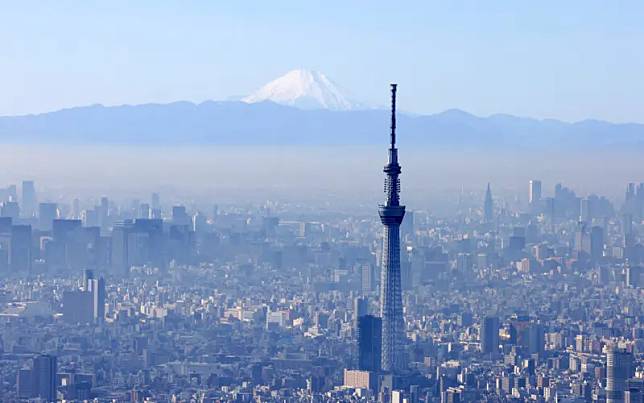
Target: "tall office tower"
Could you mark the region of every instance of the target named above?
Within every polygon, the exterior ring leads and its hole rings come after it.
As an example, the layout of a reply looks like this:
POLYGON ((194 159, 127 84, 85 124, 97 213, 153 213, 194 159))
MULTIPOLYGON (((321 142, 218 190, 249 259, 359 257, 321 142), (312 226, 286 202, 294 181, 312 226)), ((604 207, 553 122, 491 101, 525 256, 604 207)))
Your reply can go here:
POLYGON ((95 323, 102 323, 104 319, 105 313, 105 298, 106 294, 105 289, 105 282, 102 277, 98 279, 89 279, 87 285, 87 291, 91 293, 92 315, 95 323))
POLYGON ((598 226, 592 226, 590 234, 590 251, 591 259, 595 262, 599 261, 603 257, 604 243, 604 231, 602 227, 598 226))
POLYGON ((488 182, 485 195, 483 210, 484 216, 484 222, 489 223, 493 222, 494 216, 494 206, 491 191, 490 185, 488 182))
POLYGON ((359 318, 358 323, 358 369, 369 371, 379 371, 381 366, 382 342, 382 319, 371 315, 364 315, 359 318))
POLYGON ((627 287, 635 288, 639 288, 641 282, 640 279, 642 275, 642 266, 630 266, 630 265, 625 268, 626 274, 625 283, 627 287))
POLYGON ((481 352, 487 354, 492 354, 497 352, 499 344, 499 318, 494 316, 487 316, 482 319, 480 330, 480 334, 481 352))
POLYGON ((625 195, 625 199, 623 209, 625 213, 633 215, 636 219, 639 218, 638 203, 637 193, 636 188, 636 183, 629 183, 626 190, 625 195))
POLYGON ((150 218, 154 219, 158 219, 162 218, 162 213, 161 206, 160 197, 158 193, 152 193, 150 207, 151 207, 150 214, 150 218))
POLYGON ((113 227, 111 241, 111 262, 113 275, 128 275, 130 267, 129 262, 129 255, 128 251, 129 247, 129 236, 132 231, 133 224, 127 220, 122 222, 116 222, 113 227))
POLYGON ((644 182, 640 182, 638 186, 637 185, 636 202, 637 206, 636 208, 636 212, 640 218, 640 219, 644 218, 644 182))
POLYGON ((11 240, 9 258, 9 264, 12 271, 17 272, 30 272, 32 263, 32 230, 30 225, 13 225, 11 231, 11 240))
POLYGON ((57 360, 55 356, 47 355, 41 355, 33 359, 33 369, 32 376, 34 397, 39 397, 47 402, 57 401, 56 383, 57 375, 57 360))
POLYGON ((622 226, 623 233, 624 237, 624 246, 632 246, 635 242, 635 238, 633 228, 633 216, 627 213, 623 215, 622 226))
POLYGON ((21 199, 22 208, 21 209, 24 217, 30 218, 34 216, 36 212, 37 200, 35 186, 33 181, 22 181, 22 201, 21 199))
POLYGON ((34 396, 32 376, 33 370, 27 368, 23 368, 18 371, 16 382, 17 396, 20 399, 28 399, 34 396))
POLYGON ((82 286, 81 288, 86 291, 88 291, 90 286, 89 281, 94 279, 94 271, 90 269, 85 269, 83 272, 82 286))
POLYGON ((542 184, 540 180, 530 180, 529 183, 529 205, 533 205, 541 200, 542 188, 542 184))
POLYGON ((58 209, 56 203, 39 203, 39 212, 38 217, 39 221, 38 228, 43 231, 50 231, 52 228, 53 220, 58 219, 58 209))
POLYGON ((11 239, 12 223, 13 219, 10 217, 0 217, 0 272, 7 272, 9 268, 9 259, 11 247, 11 239))
POLYGON ((545 347, 545 334, 543 325, 539 323, 530 323, 526 329, 527 333, 527 349, 529 354, 543 354, 545 347))
POLYGON ((623 349, 611 346, 607 354, 606 390, 606 403, 622 403, 625 401, 624 396, 627 380, 634 375, 633 354, 623 349))
POLYGON ((400 225, 405 215, 405 206, 400 205, 399 201, 400 187, 399 175, 401 171, 395 142, 396 138, 396 124, 395 107, 397 85, 392 83, 391 88, 392 97, 391 112, 391 141, 388 164, 383 168, 386 175, 385 183, 386 203, 379 206, 379 213, 384 229, 381 281, 381 307, 380 312, 382 320, 382 370, 396 372, 405 368, 404 348, 405 326, 403 315, 401 288, 400 257, 400 225))
POLYGON ((579 221, 575 232, 574 241, 574 252, 578 255, 585 253, 589 253, 590 249, 589 248, 589 244, 586 224, 580 221, 579 221))
POLYGON ((98 218, 100 227, 102 232, 106 232, 108 229, 110 224, 109 221, 109 198, 105 197, 101 197, 99 210, 99 214, 98 218))
POLYGON ((355 329, 359 328, 358 327, 359 318, 368 314, 368 299, 365 297, 355 297, 354 300, 354 310, 353 314, 354 324, 355 329))

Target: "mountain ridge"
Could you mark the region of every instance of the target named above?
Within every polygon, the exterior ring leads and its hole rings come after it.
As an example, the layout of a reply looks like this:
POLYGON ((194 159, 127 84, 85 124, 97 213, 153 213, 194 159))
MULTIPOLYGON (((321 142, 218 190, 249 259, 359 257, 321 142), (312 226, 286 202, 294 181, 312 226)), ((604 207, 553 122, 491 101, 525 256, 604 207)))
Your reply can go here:
MULTIPOLYGON (((300 109, 267 101, 252 103, 208 100, 198 103, 186 101, 109 106, 97 104, 38 114, 0 117, 0 143, 121 144, 226 144, 252 145, 382 145, 386 140, 389 124, 389 111, 381 109, 349 110, 300 109)), ((398 124, 401 145, 483 149, 496 148, 536 148, 543 149, 578 148, 644 148, 644 123, 614 123, 592 119, 571 122, 498 114, 482 117, 457 109, 451 109, 439 113, 424 115, 399 114, 398 124)))

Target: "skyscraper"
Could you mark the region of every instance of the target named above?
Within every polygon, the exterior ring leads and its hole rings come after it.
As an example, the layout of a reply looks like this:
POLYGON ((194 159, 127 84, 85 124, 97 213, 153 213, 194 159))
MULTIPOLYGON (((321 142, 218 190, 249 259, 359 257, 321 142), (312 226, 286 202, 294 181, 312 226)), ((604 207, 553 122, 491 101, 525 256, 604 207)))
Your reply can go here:
POLYGON ((527 349, 529 354, 543 354, 545 346, 545 337, 544 326, 540 323, 530 323, 526 329, 527 333, 527 349))
POLYGON ((494 316, 486 316, 481 323, 480 334, 481 352, 485 354, 492 354, 497 352, 499 344, 499 318, 494 316))
POLYGON ((99 223, 102 232, 106 233, 110 224, 109 219, 110 218, 109 213, 109 200, 107 197, 103 196, 100 201, 100 205, 98 207, 99 214, 98 215, 99 223))
POLYGON ((11 240, 9 258, 9 264, 12 271, 16 272, 17 271, 30 273, 32 265, 32 229, 30 225, 13 225, 11 229, 11 240))
POLYGON ((39 203, 39 211, 38 215, 39 219, 38 229, 45 231, 52 231, 53 220, 58 219, 58 208, 56 203, 39 203))
POLYGON ((634 373, 633 358, 633 354, 625 350, 613 346, 609 348, 607 355, 606 390, 606 403, 620 403, 625 401, 624 396, 627 381, 634 373))
POLYGON ((391 84, 392 101, 391 110, 391 140, 388 164, 383 168, 386 175, 385 183, 386 203, 379 206, 379 214, 384 228, 382 268, 381 277, 381 300, 382 336, 382 370, 394 372, 404 369, 405 364, 403 346, 405 334, 405 325, 403 316, 401 286, 400 259, 400 225, 404 217, 406 207, 399 204, 400 182, 398 177, 401 172, 395 143, 396 139, 396 126, 395 105, 397 84, 391 84))
POLYGON ((111 261, 113 274, 114 273, 118 275, 128 274, 130 267, 128 260, 128 238, 133 226, 132 222, 126 221, 121 222, 116 222, 113 228, 111 243, 111 261))
POLYGON ((598 226, 592 226, 590 234, 590 252, 591 258, 593 262, 597 262, 603 257, 604 241, 604 231, 602 227, 598 226))
POLYGON ((86 269, 83 271, 82 288, 83 290, 88 291, 90 286, 89 281, 94 279, 94 271, 90 269, 86 269))
POLYGON ((35 187, 34 182, 29 180, 30 181, 22 181, 22 197, 21 204, 22 202, 21 210, 24 217, 30 218, 34 216, 36 212, 37 204, 37 200, 35 187))
POLYGON ((492 196, 491 191, 490 185, 488 182, 485 195, 483 210, 484 216, 484 222, 489 223, 493 221, 494 208, 492 196))
POLYGON ((542 189, 542 185, 540 180, 530 180, 529 183, 529 204, 532 205, 539 202, 541 198, 542 189))
POLYGON ((354 325, 357 330, 359 318, 368 314, 368 299, 365 297, 356 297, 354 300, 354 325))
POLYGON ((373 371, 378 371, 381 365, 382 331, 382 319, 371 315, 363 315, 358 320, 358 367, 360 370, 373 371))
POLYGON ((33 390, 35 397, 39 397, 47 402, 57 401, 56 383, 57 365, 57 359, 55 356, 47 355, 41 355, 33 359, 33 370, 32 374, 33 384, 33 390))
POLYGON ((102 323, 104 319, 105 313, 105 282, 102 277, 98 279, 89 279, 87 285, 86 284, 87 289, 91 294, 92 315, 95 323, 102 323))

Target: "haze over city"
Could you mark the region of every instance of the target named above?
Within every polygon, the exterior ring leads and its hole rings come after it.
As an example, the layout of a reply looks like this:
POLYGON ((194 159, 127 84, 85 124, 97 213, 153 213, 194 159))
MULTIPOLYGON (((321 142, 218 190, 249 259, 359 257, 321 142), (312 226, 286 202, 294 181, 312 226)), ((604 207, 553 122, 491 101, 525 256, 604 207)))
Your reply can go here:
POLYGON ((644 79, 644 4, 635 1, 449 2, 187 2, 117 1, 90 3, 67 0, 47 3, 27 1, 3 5, 0 18, 0 170, 0 402, 348 402, 413 403, 509 402, 644 403, 644 79))

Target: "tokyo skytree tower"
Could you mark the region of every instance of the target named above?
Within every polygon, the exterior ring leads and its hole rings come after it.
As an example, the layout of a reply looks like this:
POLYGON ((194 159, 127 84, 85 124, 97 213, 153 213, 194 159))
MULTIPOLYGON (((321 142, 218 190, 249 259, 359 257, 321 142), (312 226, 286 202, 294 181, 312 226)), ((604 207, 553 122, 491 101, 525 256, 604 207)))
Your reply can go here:
POLYGON ((400 226, 405 213, 405 206, 399 204, 400 185, 399 176, 401 168, 398 162, 398 151, 396 147, 396 96, 397 84, 391 84, 391 139, 388 164, 383 168, 386 175, 385 188, 386 199, 385 204, 379 206, 379 213, 384 230, 380 299, 381 307, 380 312, 382 320, 382 359, 381 364, 384 371, 396 372, 405 368, 404 346, 405 330, 402 302, 400 261, 400 226))

